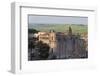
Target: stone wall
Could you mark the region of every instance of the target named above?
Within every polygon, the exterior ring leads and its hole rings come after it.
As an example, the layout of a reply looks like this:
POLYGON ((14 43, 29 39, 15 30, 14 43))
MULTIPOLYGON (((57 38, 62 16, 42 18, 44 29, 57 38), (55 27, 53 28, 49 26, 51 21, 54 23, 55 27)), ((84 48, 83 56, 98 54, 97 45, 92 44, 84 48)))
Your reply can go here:
POLYGON ((62 35, 58 34, 56 38, 56 45, 57 45, 53 51, 53 53, 56 53, 54 54, 58 57, 56 58, 62 58, 60 59, 65 58, 87 58, 87 54, 86 45, 85 47, 86 43, 84 39, 80 39, 82 38, 78 35, 62 35))

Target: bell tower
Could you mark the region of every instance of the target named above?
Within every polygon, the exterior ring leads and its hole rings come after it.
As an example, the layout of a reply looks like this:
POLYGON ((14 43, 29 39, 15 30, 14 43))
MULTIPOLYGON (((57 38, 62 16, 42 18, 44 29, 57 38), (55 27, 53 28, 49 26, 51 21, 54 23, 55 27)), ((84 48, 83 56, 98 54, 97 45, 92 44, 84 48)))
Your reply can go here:
POLYGON ((54 30, 50 30, 49 37, 49 42, 51 50, 50 51, 54 53, 55 52, 56 44, 56 34, 54 30))

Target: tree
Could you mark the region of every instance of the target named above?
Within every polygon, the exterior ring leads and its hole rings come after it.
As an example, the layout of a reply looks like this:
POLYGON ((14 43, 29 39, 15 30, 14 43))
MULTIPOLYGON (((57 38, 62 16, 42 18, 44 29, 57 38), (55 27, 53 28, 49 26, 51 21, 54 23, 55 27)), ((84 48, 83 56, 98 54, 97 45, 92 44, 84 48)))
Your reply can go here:
POLYGON ((32 34, 37 33, 39 32, 39 31, 35 29, 28 29, 28 33, 34 33, 32 34))
POLYGON ((44 43, 41 41, 40 40, 37 44, 37 48, 39 48, 39 51, 38 49, 40 59, 47 59, 49 55, 49 50, 50 48, 48 44, 44 43))
POLYGON ((69 32, 68 30, 69 35, 72 35, 72 29, 73 28, 69 27, 69 32))

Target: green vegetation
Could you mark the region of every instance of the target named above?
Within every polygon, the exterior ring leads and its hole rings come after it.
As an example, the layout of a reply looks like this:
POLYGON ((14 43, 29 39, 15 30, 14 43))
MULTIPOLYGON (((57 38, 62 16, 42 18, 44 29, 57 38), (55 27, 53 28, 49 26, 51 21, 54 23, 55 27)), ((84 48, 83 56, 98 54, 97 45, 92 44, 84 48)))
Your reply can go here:
POLYGON ((33 24, 35 25, 30 24, 29 27, 29 29, 33 29, 31 28, 41 31, 46 31, 47 32, 53 29, 54 30, 57 32, 65 32, 69 29, 69 25, 72 29, 72 32, 77 33, 84 33, 85 32, 86 34, 88 27, 87 29, 87 25, 77 24, 33 24))
POLYGON ((30 60, 38 60, 47 59, 49 55, 49 50, 50 48, 48 44, 41 42, 43 41, 38 41, 37 43, 35 42, 31 42, 29 43, 29 47, 27 47, 31 49, 31 51, 29 52, 31 52, 30 56, 31 56, 30 60), (32 51, 34 51, 32 49, 36 49, 35 50, 34 54, 32 51))
POLYGON ((41 41, 39 42, 38 42, 36 46, 38 49, 40 59, 47 59, 49 55, 49 50, 50 48, 48 44, 44 43, 41 41))
POLYGON ((38 32, 40 32, 34 29, 28 29, 28 33, 33 33, 33 34, 38 32))

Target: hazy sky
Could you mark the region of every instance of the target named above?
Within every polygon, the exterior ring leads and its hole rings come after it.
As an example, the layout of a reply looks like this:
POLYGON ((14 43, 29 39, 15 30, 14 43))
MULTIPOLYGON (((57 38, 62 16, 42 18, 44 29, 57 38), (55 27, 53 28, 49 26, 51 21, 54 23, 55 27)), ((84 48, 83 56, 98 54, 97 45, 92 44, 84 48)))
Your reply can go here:
POLYGON ((29 15, 29 24, 83 24, 87 25, 88 23, 88 18, 86 17, 71 17, 65 16, 67 17, 57 16, 40 16, 36 15, 38 16, 33 15, 29 15))

